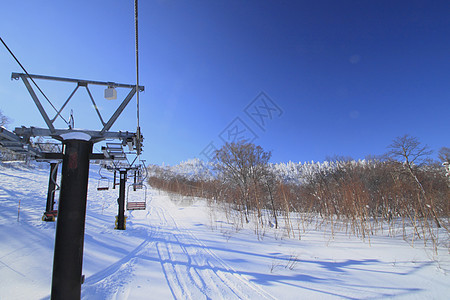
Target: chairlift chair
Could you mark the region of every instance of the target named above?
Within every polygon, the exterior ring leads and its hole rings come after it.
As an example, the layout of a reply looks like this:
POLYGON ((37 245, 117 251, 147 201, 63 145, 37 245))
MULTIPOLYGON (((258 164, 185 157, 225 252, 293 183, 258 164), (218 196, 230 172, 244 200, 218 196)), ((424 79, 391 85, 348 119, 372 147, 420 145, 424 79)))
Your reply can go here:
POLYGON ((100 178, 98 182, 97 190, 100 191, 109 190, 109 178, 105 178, 107 177, 103 178, 100 178))
MULTIPOLYGON (((49 221, 54 222, 56 217, 57 217, 58 211, 57 209, 54 209, 56 192, 60 190, 60 186, 58 184, 55 180, 56 173, 58 168, 58 163, 55 168, 53 168, 51 173, 50 178, 54 185, 54 187, 52 191, 51 192, 51 197, 46 199, 48 200, 46 201, 52 201, 54 203, 50 203, 50 205, 50 207, 46 207, 46 211, 44 213, 42 217, 42 221, 49 221)), ((47 202, 47 206, 49 203, 47 202)))
POLYGON ((129 210, 145 210, 146 208, 147 192, 147 187, 141 182, 139 182, 135 184, 134 183, 129 185, 128 187, 127 194, 127 198, 126 209, 129 210), (136 192, 135 189, 139 189, 143 191, 138 194, 142 195, 143 193, 143 197, 139 200, 135 200, 131 201, 129 197, 130 197, 130 192, 134 191, 133 194, 137 193, 136 192))
POLYGON ((42 218, 43 221, 50 221, 54 222, 58 212, 57 210, 53 210, 44 212, 44 214, 42 218))
POLYGON ((109 178, 104 176, 101 173, 101 169, 104 167, 101 165, 99 170, 100 180, 99 178, 98 183, 97 190, 100 191, 109 190, 110 179, 109 178))
MULTIPOLYGON (((45 211, 42 218, 42 221, 49 221, 54 222, 57 216, 58 212, 58 210, 56 209, 51 209, 53 210, 45 211)), ((56 183, 56 189, 55 189, 52 191, 53 197, 54 200, 54 196, 56 193, 56 191, 60 190, 59 184, 58 186, 56 183)), ((56 203, 53 199, 53 205, 56 203)))
POLYGON ((144 179, 141 173, 142 172, 138 172, 138 174, 136 176, 136 182, 132 185, 133 187, 134 192, 137 189, 143 189, 145 185, 144 184, 144 179))

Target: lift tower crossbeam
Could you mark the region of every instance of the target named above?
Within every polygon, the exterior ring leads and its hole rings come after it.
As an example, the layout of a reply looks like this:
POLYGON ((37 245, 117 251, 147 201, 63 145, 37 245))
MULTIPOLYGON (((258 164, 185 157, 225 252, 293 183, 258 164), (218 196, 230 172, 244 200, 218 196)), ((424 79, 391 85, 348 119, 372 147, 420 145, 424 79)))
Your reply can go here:
POLYGON ((126 84, 111 82, 96 81, 79 79, 48 76, 31 74, 17 73, 12 73, 11 79, 20 80, 21 78, 49 129, 53 134, 56 130, 53 124, 56 119, 64 108, 72 98, 79 86, 85 87, 97 113, 100 121, 103 126, 101 133, 102 134, 106 133, 112 126, 135 94, 138 89, 141 92, 145 90, 145 86, 138 86, 130 84, 126 84), (57 112, 54 118, 50 119, 29 82, 27 78, 37 79, 76 83, 77 85, 75 89, 57 112), (128 94, 114 113, 106 123, 104 122, 102 117, 88 88, 88 85, 97 85, 118 88, 127 88, 131 89, 128 94))

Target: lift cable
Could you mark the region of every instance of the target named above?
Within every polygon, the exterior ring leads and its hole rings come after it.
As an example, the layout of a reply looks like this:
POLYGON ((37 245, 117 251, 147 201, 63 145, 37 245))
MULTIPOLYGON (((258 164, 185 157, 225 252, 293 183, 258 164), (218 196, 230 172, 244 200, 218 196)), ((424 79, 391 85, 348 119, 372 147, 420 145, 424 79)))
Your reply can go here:
POLYGON ((140 121, 140 113, 139 109, 140 105, 139 98, 139 62, 138 41, 138 0, 134 0, 135 24, 135 41, 136 63, 136 85, 137 95, 136 93, 137 99, 137 129, 136 133, 137 137, 137 152, 138 160, 140 160, 141 145, 142 141, 141 142, 140 121))
POLYGON ((0 36, 0 39, 3 44, 8 51, 19 65, 22 69, 24 72, 33 83, 40 92, 44 97, 50 105, 58 114, 61 119, 68 125, 69 125, 69 122, 60 114, 56 108, 45 94, 37 84, 17 58, 6 44, 2 38, 0 36))

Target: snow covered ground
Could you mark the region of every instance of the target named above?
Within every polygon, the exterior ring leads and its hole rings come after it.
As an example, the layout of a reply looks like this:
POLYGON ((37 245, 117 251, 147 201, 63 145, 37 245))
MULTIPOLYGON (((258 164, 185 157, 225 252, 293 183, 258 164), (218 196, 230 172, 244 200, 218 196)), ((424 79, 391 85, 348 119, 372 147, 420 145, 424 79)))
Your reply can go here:
MULTIPOLYGON (((410 299, 448 299, 450 294, 450 256, 447 248, 441 248, 437 257, 419 241, 414 249, 400 238, 373 236, 370 244, 344 234, 335 234, 334 239, 320 231, 311 230, 299 238, 287 238, 275 230, 267 231, 263 240, 259 241, 251 228, 237 231, 218 214, 212 219, 204 200, 198 199, 184 199, 148 188, 147 210, 128 212, 127 227, 125 231, 114 230, 118 190, 97 191, 98 179, 97 166, 91 166, 86 225, 83 273, 87 277, 82 289, 82 299, 331 299, 336 298, 359 299, 387 298, 410 299)), ((40 221, 45 207, 48 178, 48 165, 44 164, 31 168, 10 164, 2 164, 0 171, 0 299, 48 299, 50 295, 54 238, 56 223, 40 221)), ((131 193, 129 197, 138 197, 141 192, 131 193)))

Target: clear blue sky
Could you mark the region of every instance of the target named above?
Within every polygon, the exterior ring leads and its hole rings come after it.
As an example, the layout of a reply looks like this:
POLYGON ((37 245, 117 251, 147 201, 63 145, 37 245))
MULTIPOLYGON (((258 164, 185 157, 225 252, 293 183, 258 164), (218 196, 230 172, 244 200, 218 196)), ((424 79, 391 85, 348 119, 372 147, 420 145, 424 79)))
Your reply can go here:
MULTIPOLYGON (((435 150, 450 145, 450 32, 450 1, 146 1, 141 0, 139 9, 140 83, 146 87, 145 93, 141 93, 141 126, 145 139, 144 156, 149 162, 174 164, 193 157, 205 158, 201 153, 210 143, 218 148, 224 140, 234 138, 228 133, 246 130, 258 145, 273 152, 272 162, 324 160, 326 156, 339 155, 363 158, 369 154, 381 154, 395 137, 408 133, 435 150), (265 109, 257 97, 262 91, 270 98, 265 109), (255 106, 265 117, 245 114, 254 111, 255 106)), ((133 1, 91 1, 5 1, 0 12, 0 34, 30 73, 135 84, 135 73, 133 1)), ((2 45, 0 49, 0 109, 13 119, 10 129, 17 126, 45 126, 22 82, 10 81, 11 72, 20 72, 19 68, 2 45)), ((76 127, 94 129, 99 125, 84 91, 77 104, 70 105, 64 116, 73 108, 76 127)), ((54 103, 62 103, 72 91, 72 86, 39 81, 54 103)), ((134 131, 137 124, 134 100, 112 129, 134 131)), ((113 103, 102 99, 100 89, 96 91, 100 108, 106 114, 111 113, 113 103)))

